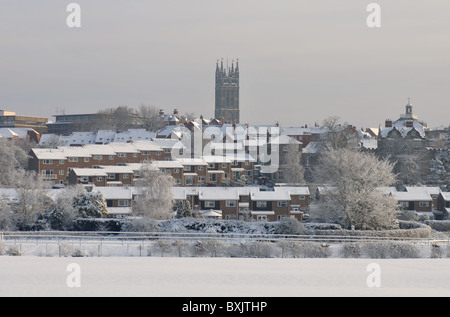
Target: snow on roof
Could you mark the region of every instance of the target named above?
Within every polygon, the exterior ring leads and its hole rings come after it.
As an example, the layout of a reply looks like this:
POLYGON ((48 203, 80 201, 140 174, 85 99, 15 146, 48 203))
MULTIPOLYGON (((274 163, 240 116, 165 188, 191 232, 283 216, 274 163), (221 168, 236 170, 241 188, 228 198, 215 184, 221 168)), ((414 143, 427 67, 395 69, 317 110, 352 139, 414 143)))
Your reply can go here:
POLYGON ((292 200, 288 191, 259 191, 257 192, 251 192, 251 200, 268 201, 283 201, 292 200))
POLYGON ((112 166, 107 165, 104 165, 100 166, 100 169, 107 173, 111 174, 114 173, 130 173, 130 174, 134 173, 134 171, 132 167, 125 165, 126 166, 110 165, 112 166))
POLYGON ((208 163, 231 163, 232 161, 229 157, 218 155, 209 155, 207 156, 203 156, 202 159, 208 163))
POLYGON ((57 148, 62 150, 65 157, 89 157, 91 156, 90 152, 83 147, 69 147, 63 146, 57 148))
POLYGON ((128 187, 99 186, 100 187, 95 187, 93 190, 101 193, 105 199, 111 200, 112 199, 123 199, 125 200, 132 199, 133 189, 128 187))
POLYGON ((183 165, 208 165, 208 163, 204 160, 200 158, 175 158, 175 160, 179 162, 183 165))
POLYGON ((403 192, 395 191, 397 192, 392 192, 392 196, 398 201, 432 201, 431 197, 428 193, 424 192, 418 192, 420 191, 414 192, 403 192))
POLYGON ((424 126, 419 122, 415 120, 412 120, 413 126, 411 127, 407 127, 406 124, 407 120, 402 119, 398 119, 400 120, 397 120, 392 123, 392 127, 385 128, 380 131, 380 136, 383 138, 387 137, 388 133, 395 129, 400 132, 401 136, 404 137, 412 130, 414 129, 419 133, 422 138, 426 136, 425 135, 424 126))
POLYGON ((201 200, 239 200, 239 192, 236 188, 230 187, 207 187, 199 189, 198 193, 200 201, 201 200))
POLYGON ((125 142, 141 140, 150 140, 155 137, 156 137, 156 132, 147 131, 146 129, 129 129, 129 130, 121 132, 116 133, 114 138, 114 142, 125 142))
POLYGON ((115 215, 128 215, 132 213, 131 207, 107 207, 108 214, 115 215))
POLYGON ((72 170, 76 175, 80 177, 85 176, 107 176, 107 174, 105 170, 97 168, 73 168, 72 170))
POLYGON ((106 146, 110 146, 113 149, 115 153, 139 153, 138 149, 131 143, 113 142, 114 143, 110 143, 106 146))
POLYGON ((406 186, 406 191, 411 192, 424 192, 430 195, 439 195, 439 194, 441 191, 439 187, 419 186, 406 186))
POLYGON ((36 157, 41 160, 62 160, 66 159, 66 157, 63 150, 61 149, 51 149, 33 148, 32 150, 36 157))
POLYGON ((282 134, 270 139, 269 143, 272 144, 301 144, 303 143, 285 134, 282 134))
POLYGON ((281 128, 280 129, 281 133, 285 134, 289 136, 296 135, 301 135, 310 134, 311 131, 310 128, 300 127, 283 127, 281 128))
POLYGON ((20 136, 9 128, 0 128, 0 136, 7 138, 19 137, 20 136))
POLYGON ((116 154, 114 150, 111 146, 103 144, 93 144, 89 145, 86 145, 82 147, 92 155, 114 155, 116 154))
POLYGON ((70 135, 66 136, 60 136, 58 145, 66 145, 66 146, 82 144, 95 144, 96 137, 96 133, 94 132, 74 132, 70 135))
POLYGON ((172 186, 173 199, 176 200, 185 200, 187 197, 186 193, 186 189, 182 187, 178 187, 174 186, 173 188, 172 186))
POLYGON ((151 163, 155 165, 159 168, 183 168, 184 166, 180 162, 176 161, 166 161, 162 160, 164 161, 154 161, 151 163))
POLYGON ((441 191, 441 193, 440 193, 444 199, 444 200, 449 201, 450 201, 450 192, 445 192, 441 191))
POLYGON ((361 147, 367 149, 377 149, 378 145, 378 143, 376 139, 364 139, 366 138, 362 139, 361 138, 360 143, 361 147))
POLYGON ((101 143, 103 144, 113 142, 116 134, 116 131, 112 130, 98 130, 97 133, 95 142, 97 143, 101 143))
POLYGON ((309 188, 305 186, 301 187, 293 186, 281 186, 277 187, 274 187, 274 191, 277 192, 287 191, 291 195, 310 195, 310 193, 309 188))

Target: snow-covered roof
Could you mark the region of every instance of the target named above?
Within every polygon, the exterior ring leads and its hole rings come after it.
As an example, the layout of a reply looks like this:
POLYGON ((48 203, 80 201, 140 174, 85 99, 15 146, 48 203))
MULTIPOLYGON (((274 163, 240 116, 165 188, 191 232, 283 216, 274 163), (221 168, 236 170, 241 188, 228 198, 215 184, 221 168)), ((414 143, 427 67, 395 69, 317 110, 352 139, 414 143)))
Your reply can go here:
POLYGON ((441 191, 439 187, 421 186, 406 186, 406 191, 411 192, 424 192, 430 195, 439 195, 439 194, 441 191))
POLYGON ((279 145, 293 144, 298 145, 303 143, 285 134, 280 134, 282 135, 279 135, 270 139, 269 143, 272 144, 281 144, 279 145))
POLYGON ((420 137, 424 138, 425 136, 424 126, 419 122, 415 120, 410 120, 400 119, 393 122, 392 123, 392 127, 388 127, 384 128, 380 131, 380 137, 385 138, 386 138, 389 133, 393 130, 395 130, 399 131, 402 137, 406 137, 408 133, 410 133, 413 129, 417 131, 419 133, 420 137), (406 123, 412 121, 412 127, 407 127, 406 123))
POLYGON ((34 148, 32 150, 36 157, 41 160, 62 160, 66 159, 66 156, 63 150, 64 149, 50 149, 34 148))
POLYGON ((392 192, 392 196, 398 201, 432 201, 431 196, 427 193, 423 191, 411 192, 403 192, 395 191, 397 192, 392 192))
POLYGON ((93 190, 101 193, 105 199, 109 200, 113 199, 130 200, 132 199, 133 189, 128 187, 120 187, 107 186, 103 187, 95 187, 93 190))
POLYGON ((114 142, 125 142, 141 140, 150 140, 155 137, 156 137, 156 132, 147 131, 146 129, 129 129, 129 130, 121 132, 116 133, 114 137, 114 142))
POLYGON ((274 187, 274 191, 277 192, 281 192, 285 191, 289 193, 291 195, 310 195, 310 193, 309 188, 305 186, 301 187, 295 186, 281 186, 277 187, 274 187))
POLYGON ((442 190, 440 194, 442 195, 442 196, 444 200, 449 201, 450 201, 450 192, 444 192, 442 190))
POLYGON ((239 200, 239 191, 236 189, 232 187, 207 187, 199 189, 198 193, 200 201, 201 200, 239 200))
POLYGON ((251 200, 257 201, 285 201, 292 200, 288 191, 259 191, 257 192, 251 192, 251 200))
POLYGON ((105 170, 97 168, 73 168, 72 170, 76 175, 80 177, 87 176, 107 176, 107 172, 105 170))

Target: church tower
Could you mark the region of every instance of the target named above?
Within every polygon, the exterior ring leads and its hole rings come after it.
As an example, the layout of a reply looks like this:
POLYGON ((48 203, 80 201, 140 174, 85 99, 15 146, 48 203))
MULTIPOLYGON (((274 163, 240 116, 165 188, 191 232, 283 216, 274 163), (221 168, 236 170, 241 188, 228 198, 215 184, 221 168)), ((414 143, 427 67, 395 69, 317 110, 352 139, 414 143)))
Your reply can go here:
POLYGON ((237 60, 235 66, 233 60, 230 67, 224 67, 222 58, 222 60, 219 67, 219 60, 216 64, 215 91, 215 118, 219 120, 223 119, 225 123, 239 123, 239 67, 237 60))

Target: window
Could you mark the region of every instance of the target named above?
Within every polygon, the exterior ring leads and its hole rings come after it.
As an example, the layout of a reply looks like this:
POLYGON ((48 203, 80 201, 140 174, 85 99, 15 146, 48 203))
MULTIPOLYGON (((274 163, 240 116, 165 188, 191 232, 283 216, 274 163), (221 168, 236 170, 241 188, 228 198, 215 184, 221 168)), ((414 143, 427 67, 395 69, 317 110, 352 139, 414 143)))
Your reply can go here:
POLYGON ((118 206, 120 207, 124 207, 129 206, 129 201, 127 200, 118 200, 118 206))
POLYGON ((209 179, 210 177, 210 182, 216 182, 217 180, 217 175, 213 173, 211 173, 209 179))
POLYGON ((89 157, 85 157, 84 160, 84 162, 89 162, 90 160, 90 158, 89 157))
POLYGON ((159 155, 157 156, 161 155, 161 151, 156 151, 156 155, 159 155))
POLYGON ((182 179, 175 179, 175 183, 178 185, 180 185, 182 183, 181 180, 182 179))
POLYGON ((128 173, 124 173, 123 175, 123 179, 128 179, 129 178, 129 174, 128 173))
POLYGON ((304 200, 305 198, 305 196, 303 195, 299 195, 299 200, 304 200))
POLYGON ((286 201, 278 201, 277 204, 278 207, 286 207, 288 206, 288 202, 286 201))
POLYGON ((184 165, 184 171, 191 171, 191 167, 192 168, 190 165, 186 165, 185 167, 184 165))
POLYGON ((419 207, 429 207, 429 202, 427 201, 420 201, 419 203, 419 207))
POLYGON ((107 175, 108 179, 114 179, 115 178, 115 174, 108 173, 110 174, 107 175))
POLYGON ((256 207, 259 208, 266 208, 267 206, 267 201, 256 201, 256 207))
POLYGON ((64 175, 65 173, 65 171, 63 170, 59 170, 59 175, 64 175))
POLYGON ((59 164, 64 164, 66 162, 63 160, 59 160, 59 164))
POLYGON ((78 162, 78 157, 70 157, 68 158, 69 162, 78 162))
POLYGON ((226 207, 236 207, 236 201, 230 200, 232 201, 227 200, 225 203, 226 207))
POLYGON ((193 183, 193 177, 189 175, 187 176, 185 176, 185 184, 188 185, 192 185, 193 183))
POLYGON ((43 160, 43 164, 53 164, 53 160, 43 160))
POLYGON ((94 155, 93 158, 95 160, 102 160, 103 158, 103 156, 101 155, 94 155))
POLYGON ((222 168, 227 168, 227 164, 226 163, 222 163, 222 168))
POLYGON ((132 156, 133 158, 137 158, 138 156, 138 154, 137 153, 133 153, 132 156))
POLYGON ((208 166, 210 169, 214 169, 215 168, 215 164, 213 163, 209 163, 208 166))
POLYGON ((109 155, 109 160, 114 160, 114 155, 109 155))
POLYGON ((141 154, 144 155, 148 155, 151 153, 148 151, 142 151, 141 154))
POLYGON ((203 171, 203 166, 199 165, 198 167, 198 171, 203 171))
POLYGON ((215 206, 215 201, 205 201, 205 208, 214 208, 215 206))
POLYGON ((176 168, 172 171, 175 173, 179 173, 179 169, 177 168, 176 168))
POLYGON ((117 156, 123 158, 127 157, 127 154, 125 153, 118 153, 117 156))
POLYGON ((98 182, 102 182, 103 181, 103 177, 102 176, 98 176, 97 179, 98 182))
POLYGON ((263 222, 267 221, 267 216, 265 215, 258 215, 257 217, 257 221, 263 221, 263 222))

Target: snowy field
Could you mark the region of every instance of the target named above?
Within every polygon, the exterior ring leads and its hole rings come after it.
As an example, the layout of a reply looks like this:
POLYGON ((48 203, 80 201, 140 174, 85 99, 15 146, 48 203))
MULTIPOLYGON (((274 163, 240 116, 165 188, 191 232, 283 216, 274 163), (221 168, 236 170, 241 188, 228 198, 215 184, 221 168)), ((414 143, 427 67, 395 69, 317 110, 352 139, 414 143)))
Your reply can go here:
POLYGON ((370 297, 385 296, 450 296, 450 259, 395 259, 291 258, 211 258, 145 257, 86 257, 80 258, 64 257, 10 256, 0 256, 0 296, 4 297, 17 296, 21 297, 60 296, 64 297, 87 296, 115 297, 113 296, 153 297, 251 297, 358 296, 370 297), (371 269, 374 262, 378 268, 375 272, 371 269), (72 270, 73 262, 78 269, 72 270), (380 284, 372 284, 375 279, 380 284))

